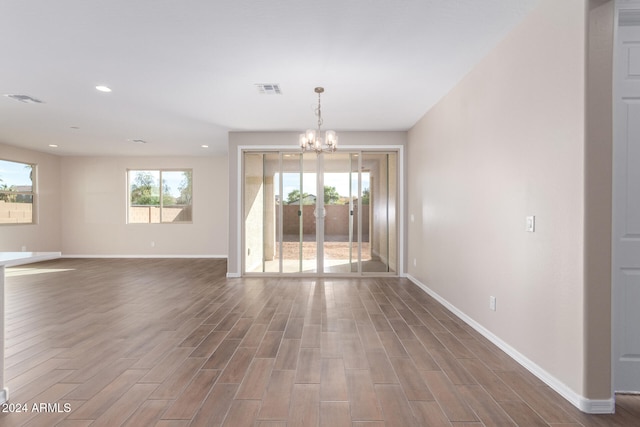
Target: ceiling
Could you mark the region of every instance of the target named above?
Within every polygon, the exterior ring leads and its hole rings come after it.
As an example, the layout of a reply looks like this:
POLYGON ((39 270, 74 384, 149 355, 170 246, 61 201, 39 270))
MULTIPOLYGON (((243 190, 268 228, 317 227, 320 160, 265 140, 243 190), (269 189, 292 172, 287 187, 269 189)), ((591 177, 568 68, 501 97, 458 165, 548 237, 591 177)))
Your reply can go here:
POLYGON ((0 143, 63 155, 211 155, 226 152, 229 131, 298 131, 315 126, 316 86, 326 87, 322 99, 324 128, 339 131, 377 131, 408 130, 535 6, 538 0, 219 0, 5 0, 0 3, 0 143), (256 88, 259 83, 279 83, 281 95, 263 95, 256 88), (40 104, 20 102, 4 94, 28 95, 44 102, 40 104), (94 87, 106 84, 113 92, 103 94, 94 87))

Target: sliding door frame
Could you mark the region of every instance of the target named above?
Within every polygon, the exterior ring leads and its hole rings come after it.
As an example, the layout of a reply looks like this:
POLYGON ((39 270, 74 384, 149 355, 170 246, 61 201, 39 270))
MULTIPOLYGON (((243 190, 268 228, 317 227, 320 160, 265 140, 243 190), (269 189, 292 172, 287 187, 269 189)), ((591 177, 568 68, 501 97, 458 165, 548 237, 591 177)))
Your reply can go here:
MULTIPOLYGON (((247 273, 244 254, 245 242, 245 232, 244 221, 239 219, 244 216, 244 153, 284 153, 299 154, 300 150, 294 148, 290 145, 237 145, 237 155, 236 210, 238 217, 236 235, 238 240, 236 244, 237 251, 236 255, 239 263, 241 276, 266 276, 271 275, 281 277, 336 277, 345 276, 349 277, 394 276, 405 277, 405 223, 405 197, 404 145, 381 145, 369 146, 365 145, 345 146, 340 146, 339 151, 363 153, 380 152, 397 152, 397 178, 398 182, 397 193, 398 200, 397 205, 396 225, 397 235, 397 265, 395 273, 385 273, 363 272, 360 264, 357 272, 349 273, 326 273, 319 271, 312 273, 247 273)), ((282 270, 282 256, 280 256, 280 270, 282 270)), ((361 252, 361 247, 359 243, 357 252, 361 252)), ((318 264, 323 267, 323 260, 318 264)), ((359 261, 362 256, 358 255, 359 261)), ((361 227, 361 220, 358 225, 361 227)))

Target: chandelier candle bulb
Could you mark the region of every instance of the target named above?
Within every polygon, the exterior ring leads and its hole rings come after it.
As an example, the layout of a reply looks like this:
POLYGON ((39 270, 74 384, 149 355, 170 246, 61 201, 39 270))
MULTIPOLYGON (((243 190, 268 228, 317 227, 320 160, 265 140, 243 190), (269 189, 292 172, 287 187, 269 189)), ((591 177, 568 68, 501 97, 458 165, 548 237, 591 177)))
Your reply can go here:
POLYGON ((327 130, 329 131, 326 131, 326 136, 327 144, 331 146, 337 144, 337 137, 335 131, 331 130, 327 130))
POLYGON ((310 129, 306 131, 306 136, 308 141, 314 141, 316 137, 316 135, 315 130, 312 130, 310 129))

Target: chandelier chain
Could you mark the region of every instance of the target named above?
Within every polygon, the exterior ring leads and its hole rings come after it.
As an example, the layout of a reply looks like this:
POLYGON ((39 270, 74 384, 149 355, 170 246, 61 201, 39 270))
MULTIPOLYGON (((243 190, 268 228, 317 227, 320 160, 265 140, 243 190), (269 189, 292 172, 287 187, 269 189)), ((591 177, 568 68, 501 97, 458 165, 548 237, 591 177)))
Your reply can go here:
POLYGON ((319 130, 323 123, 323 121, 321 111, 321 93, 318 93, 318 106, 315 112, 317 117, 318 117, 318 128, 319 130))

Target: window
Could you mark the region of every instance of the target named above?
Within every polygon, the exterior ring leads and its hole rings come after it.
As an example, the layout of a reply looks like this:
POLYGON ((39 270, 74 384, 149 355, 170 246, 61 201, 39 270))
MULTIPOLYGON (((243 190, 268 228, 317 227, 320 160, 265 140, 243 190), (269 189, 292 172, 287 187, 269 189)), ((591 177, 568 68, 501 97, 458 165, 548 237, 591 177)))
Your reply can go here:
POLYGON ((128 186, 129 192, 128 223, 192 223, 192 170, 128 170, 128 186))
POLYGON ((35 223, 34 207, 36 195, 35 180, 35 165, 5 160, 0 160, 0 224, 31 224, 35 223))

